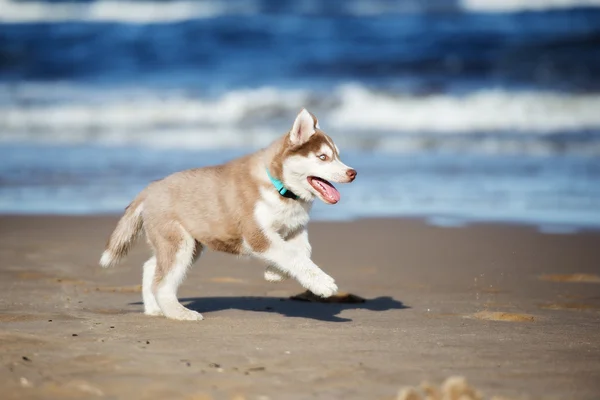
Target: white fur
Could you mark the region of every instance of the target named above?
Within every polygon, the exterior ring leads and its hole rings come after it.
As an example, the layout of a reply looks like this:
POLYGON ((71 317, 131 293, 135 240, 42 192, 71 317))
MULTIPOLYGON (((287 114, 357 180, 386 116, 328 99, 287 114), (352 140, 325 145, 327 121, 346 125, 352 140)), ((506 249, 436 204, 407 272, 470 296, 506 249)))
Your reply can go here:
POLYGON ((328 137, 326 137, 327 142, 331 148, 332 149, 333 158, 338 159, 340 154, 340 152, 338 146, 328 137), (337 153, 338 154, 334 154, 333 151, 333 150, 334 148, 337 153))
MULTIPOLYGON (((335 157, 333 149, 330 143, 328 146, 327 144, 323 144, 319 150, 318 154, 317 155, 323 154, 327 155, 330 159, 333 159, 335 157)), ((328 142, 330 141, 327 138, 328 142)))
POLYGON ((275 192, 260 188, 261 198, 255 206, 255 217, 260 226, 264 229, 276 232, 281 236, 285 237, 299 228, 305 226, 309 221, 309 213, 312 207, 312 203, 306 202, 294 202, 290 204, 283 202, 281 196, 275 192))
POLYGON ((158 316, 163 315, 163 313, 155 298, 152 288, 156 267, 156 259, 153 255, 143 266, 143 277, 142 294, 144 306, 144 313, 147 315, 158 316))
POLYGON ((168 318, 179 320, 202 320, 203 316, 197 312, 186 308, 180 304, 177 298, 177 291, 185 276, 194 258, 195 242, 191 235, 183 229, 181 229, 183 239, 175 258, 175 264, 163 279, 159 286, 156 288, 155 297, 158 304, 164 315, 168 318))
POLYGON ((114 257, 113 253, 108 250, 105 250, 102 254, 100 261, 100 265, 104 268, 107 268, 111 266, 115 257, 114 257))
POLYGON ((274 265, 270 265, 268 266, 267 266, 264 273, 264 277, 266 281, 271 282, 280 282, 290 277, 285 273, 280 270, 275 266, 274 265))

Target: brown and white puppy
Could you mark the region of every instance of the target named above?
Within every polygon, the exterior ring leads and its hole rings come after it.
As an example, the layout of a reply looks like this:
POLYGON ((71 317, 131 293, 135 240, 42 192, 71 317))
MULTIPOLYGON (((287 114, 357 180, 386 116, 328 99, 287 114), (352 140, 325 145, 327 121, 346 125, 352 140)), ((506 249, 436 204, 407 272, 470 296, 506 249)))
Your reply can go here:
POLYGON ((239 255, 250 255, 263 260, 267 265, 264 275, 267 281, 280 281, 289 277, 296 279, 303 287, 322 297, 328 297, 338 292, 334 279, 321 270, 311 259, 311 249, 306 228, 312 203, 316 197, 329 204, 338 203, 340 195, 330 182, 346 183, 354 181, 357 172, 340 161, 338 148, 330 137, 320 130, 317 119, 304 108, 298 115, 288 133, 264 149, 220 165, 181 171, 149 184, 130 204, 110 237, 99 264, 106 267, 116 264, 128 251, 143 228, 154 255, 143 266, 143 299, 146 315, 160 315, 179 320, 202 320, 202 315, 181 305, 177 298, 177 291, 189 267, 200 255, 204 248, 239 255))

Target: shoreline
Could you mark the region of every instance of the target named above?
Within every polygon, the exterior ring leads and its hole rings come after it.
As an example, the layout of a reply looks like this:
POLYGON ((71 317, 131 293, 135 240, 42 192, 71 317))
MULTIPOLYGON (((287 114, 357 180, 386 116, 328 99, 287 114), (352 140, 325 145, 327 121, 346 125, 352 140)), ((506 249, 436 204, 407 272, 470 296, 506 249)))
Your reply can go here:
MULTIPOLYGON (((450 215, 438 215, 434 216, 420 215, 409 216, 405 215, 391 215, 389 216, 376 216, 358 217, 343 219, 325 219, 311 218, 309 226, 317 224, 352 224, 368 222, 387 222, 392 221, 421 223, 427 226, 441 228, 456 229, 480 226, 485 227, 513 227, 519 229, 532 229, 541 234, 566 234, 589 233, 600 233, 600 225, 592 224, 541 222, 540 223, 528 221, 504 219, 485 219, 461 217, 450 215)), ((29 213, 0 213, 0 219, 28 219, 43 218, 58 219, 89 218, 94 219, 111 218, 118 220, 124 214, 111 212, 103 213, 29 213)))

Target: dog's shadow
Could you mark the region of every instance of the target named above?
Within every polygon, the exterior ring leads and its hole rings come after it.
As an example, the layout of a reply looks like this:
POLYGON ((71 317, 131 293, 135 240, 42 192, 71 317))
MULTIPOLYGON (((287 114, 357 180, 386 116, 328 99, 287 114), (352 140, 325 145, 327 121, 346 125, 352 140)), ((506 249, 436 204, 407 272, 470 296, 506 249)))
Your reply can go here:
POLYGON ((260 297, 250 296, 248 297, 202 297, 184 298, 178 299, 187 307, 202 313, 206 313, 225 310, 238 310, 258 312, 277 313, 289 317, 307 318, 324 321, 335 322, 349 322, 351 319, 336 316, 344 310, 361 309, 372 311, 382 311, 406 309, 409 307, 391 297, 386 296, 368 299, 361 303, 327 303, 299 301, 281 297, 260 297))

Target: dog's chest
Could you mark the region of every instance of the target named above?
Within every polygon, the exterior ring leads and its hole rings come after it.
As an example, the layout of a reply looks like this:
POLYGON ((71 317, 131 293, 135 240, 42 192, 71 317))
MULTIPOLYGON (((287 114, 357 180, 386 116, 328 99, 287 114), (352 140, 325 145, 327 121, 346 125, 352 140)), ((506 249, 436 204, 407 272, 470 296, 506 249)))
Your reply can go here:
POLYGON ((311 204, 301 201, 290 201, 282 198, 277 194, 265 192, 256 206, 256 217, 259 224, 264 228, 277 232, 284 237, 302 227, 308 224, 311 204))

